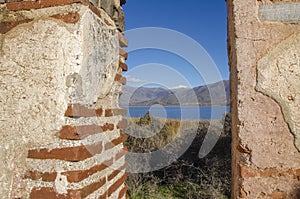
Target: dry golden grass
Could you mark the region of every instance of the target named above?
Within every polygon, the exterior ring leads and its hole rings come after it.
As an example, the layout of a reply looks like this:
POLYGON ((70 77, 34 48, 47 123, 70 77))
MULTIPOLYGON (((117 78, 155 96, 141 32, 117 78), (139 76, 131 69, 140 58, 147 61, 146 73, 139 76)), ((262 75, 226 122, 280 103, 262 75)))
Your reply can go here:
POLYGON ((186 139, 190 133, 195 131, 196 135, 188 150, 176 161, 162 169, 148 173, 140 174, 129 174, 127 185, 129 186, 128 195, 130 199, 146 199, 163 198, 172 199, 189 198, 193 199, 202 198, 229 198, 230 194, 230 180, 231 176, 230 169, 230 147, 231 139, 230 118, 228 119, 209 121, 183 121, 171 119, 158 118, 154 118, 148 115, 143 118, 132 118, 128 119, 128 128, 124 130, 126 134, 141 136, 140 139, 131 135, 126 143, 130 151, 140 153, 145 153, 161 149, 176 138, 186 139), (221 130, 217 127, 224 123, 224 128, 221 133, 221 137, 211 153, 206 157, 202 159, 198 159, 198 152, 202 142, 209 128, 212 133, 221 130), (147 134, 146 138, 142 136, 147 134))

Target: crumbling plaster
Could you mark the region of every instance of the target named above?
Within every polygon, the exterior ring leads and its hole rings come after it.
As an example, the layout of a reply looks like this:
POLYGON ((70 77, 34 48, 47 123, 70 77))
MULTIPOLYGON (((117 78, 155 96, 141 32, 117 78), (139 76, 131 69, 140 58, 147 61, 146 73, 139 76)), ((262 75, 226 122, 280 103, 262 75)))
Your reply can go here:
MULTIPOLYGON (((0 85, 1 92, 0 105, 0 133, 1 137, 0 146, 0 167, 1 171, 0 193, 8 198, 20 195, 28 197, 23 179, 25 175, 27 166, 26 159, 28 149, 43 146, 50 146, 56 143, 55 147, 65 144, 57 139, 57 134, 63 125, 69 122, 63 117, 69 103, 75 103, 89 104, 94 107, 99 98, 105 98, 109 93, 119 89, 114 84, 114 79, 118 69, 119 57, 119 51, 117 31, 115 27, 109 27, 87 7, 79 4, 75 4, 68 6, 63 6, 27 11, 8 12, 3 5, 0 5, 0 21, 15 21, 32 18, 31 22, 21 24, 4 34, 0 34, 0 70, 1 74, 0 85), (78 13, 81 19, 76 23, 65 23, 49 16, 65 13, 78 13)), ((80 145, 82 142, 75 142, 71 145, 80 145)), ((106 121, 97 120, 98 124, 106 121)), ((121 119, 116 118, 115 122, 121 119)), ((111 107, 111 103, 106 107, 111 107)))

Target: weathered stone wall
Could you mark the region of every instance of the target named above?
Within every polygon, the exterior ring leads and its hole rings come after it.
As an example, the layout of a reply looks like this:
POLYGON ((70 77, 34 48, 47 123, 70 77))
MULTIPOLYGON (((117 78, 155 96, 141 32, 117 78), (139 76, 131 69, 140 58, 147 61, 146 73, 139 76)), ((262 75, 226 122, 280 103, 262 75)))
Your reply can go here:
POLYGON ((0 8, 0 114, 0 155, 0 194, 1 198, 125 198, 126 187, 124 183, 126 178, 125 167, 125 159, 126 149, 123 144, 127 137, 119 130, 125 125, 122 119, 124 112, 118 105, 118 100, 121 89, 121 85, 126 83, 126 79, 120 73, 128 68, 124 62, 127 56, 126 52, 120 48, 126 46, 127 42, 122 33, 124 29, 124 19, 120 1, 103 1, 65 0, 50 1, 41 0, 39 1, 1 1, 0 8))
POLYGON ((300 114, 300 20, 300 1, 238 0, 228 0, 229 44, 229 53, 231 76, 231 97, 233 137, 233 165, 233 192, 232 198, 271 198, 275 199, 284 198, 300 198, 300 147, 299 140, 300 132, 299 128, 300 114))

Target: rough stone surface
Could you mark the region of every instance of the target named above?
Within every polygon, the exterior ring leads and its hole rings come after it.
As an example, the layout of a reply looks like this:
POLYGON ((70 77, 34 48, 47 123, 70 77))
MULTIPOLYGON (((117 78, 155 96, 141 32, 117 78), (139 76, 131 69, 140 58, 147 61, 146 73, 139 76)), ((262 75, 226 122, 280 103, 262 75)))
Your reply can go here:
POLYGON ((293 175, 273 175, 254 171, 266 171, 271 172, 275 170, 294 171, 300 169, 300 154, 294 143, 296 132, 294 126, 298 124, 299 118, 300 112, 298 99, 299 91, 299 44, 297 39, 300 29, 299 24, 279 21, 260 21, 258 9, 263 5, 271 6, 278 2, 283 6, 296 1, 244 0, 229 0, 228 4, 229 22, 228 41, 231 77, 231 85, 232 139, 232 162, 233 177, 232 198, 275 198, 279 196, 286 196, 286 198, 296 198, 299 191, 299 179, 293 175), (250 169, 246 173, 240 168, 241 164, 250 169), (284 99, 283 103, 279 103, 279 99, 284 99), (286 108, 290 108, 284 113, 286 108))
POLYGON ((22 1, 20 0, 0 0, 0 3, 15 2, 22 1))
POLYGON ((118 8, 120 5, 120 0, 101 0, 101 6, 112 18, 114 13, 114 8, 118 8))
POLYGON ((114 21, 118 29, 122 32, 124 31, 124 16, 123 9, 122 9, 120 0, 101 0, 100 5, 101 8, 105 10, 108 14, 114 21))
POLYGON ((64 122, 63 113, 66 107, 64 74, 71 72, 72 62, 77 63, 72 59, 77 53, 78 48, 71 49, 67 43, 73 43, 74 41, 69 31, 63 26, 52 20, 37 20, 37 21, 19 26, 1 37, 1 53, 0 57, 1 73, 1 78, 0 82, 1 88, 1 114, 0 125, 2 126, 0 133, 2 138, 0 148, 2 158, 10 158, 3 160, 1 165, 3 172, 0 174, 7 180, 1 180, 6 186, 1 186, 1 193, 8 194, 13 185, 13 175, 21 175, 26 155, 26 151, 23 147, 42 145, 53 142, 55 134, 64 122), (64 54, 75 55, 62 60, 64 54), (58 34, 47 34, 47 32, 55 32, 58 34), (59 51, 56 50, 57 46, 61 46, 59 51), (62 68, 58 71, 56 68, 62 68), (43 120, 37 119, 42 117, 43 120), (18 143, 23 143, 23 145, 17 144, 18 143))
POLYGON ((283 4, 282 2, 278 3, 265 5, 260 6, 259 11, 259 16, 262 21, 277 21, 289 23, 300 23, 300 2, 288 3, 283 4))
POLYGON ((246 195, 245 199, 246 198, 251 198, 278 199, 284 198, 291 199, 297 199, 299 195, 298 194, 299 181, 296 179, 284 178, 281 177, 277 178, 263 178, 259 180, 254 178, 252 178, 248 180, 243 184, 246 195), (284 195, 287 197, 274 197, 277 196, 281 196, 284 195))
POLYGON ((264 56, 258 63, 258 77, 257 90, 271 97, 280 104, 285 120, 288 124, 295 137, 295 145, 300 153, 300 116, 299 112, 300 108, 300 64, 299 60, 300 52, 300 33, 294 35, 283 41, 273 49, 264 56))
POLYGON ((84 66, 79 73, 82 79, 83 84, 75 84, 76 91, 82 90, 82 93, 78 92, 74 95, 77 96, 73 100, 86 104, 91 104, 96 102, 98 98, 102 98, 106 96, 111 89, 114 82, 114 78, 117 72, 118 66, 119 65, 118 36, 116 29, 112 29, 102 28, 106 25, 99 19, 94 15, 89 15, 91 16, 86 16, 86 20, 83 27, 83 64, 84 66), (81 102, 82 98, 85 102, 81 102))
POLYGON ((0 38, 0 113, 0 137, 0 159, 1 163, 0 184, 1 198, 46 198, 45 194, 49 193, 49 197, 64 197, 68 194, 78 194, 82 197, 92 198, 103 194, 113 182, 102 181, 103 177, 110 175, 112 169, 116 169, 124 164, 124 158, 114 160, 116 156, 120 157, 120 150, 124 147, 120 141, 118 145, 105 150, 101 150, 104 145, 112 142, 121 136, 120 130, 115 128, 121 120, 121 115, 115 114, 118 109, 118 99, 122 84, 114 80, 119 70, 119 55, 120 51, 118 31, 111 17, 102 10, 97 10, 89 5, 76 3, 64 6, 41 8, 27 10, 9 11, 4 4, 0 4, 0 25, 1 29, 0 38), (79 181, 69 182, 67 174, 80 171, 84 176, 79 181), (113 160, 112 165, 94 170, 96 166, 111 159, 113 160), (113 113, 109 118, 104 115, 107 111, 113 113), (64 133, 63 139, 58 137, 64 133))
POLYGON ((98 7, 100 5, 101 1, 102 0, 89 0, 89 2, 90 2, 96 7, 98 7))

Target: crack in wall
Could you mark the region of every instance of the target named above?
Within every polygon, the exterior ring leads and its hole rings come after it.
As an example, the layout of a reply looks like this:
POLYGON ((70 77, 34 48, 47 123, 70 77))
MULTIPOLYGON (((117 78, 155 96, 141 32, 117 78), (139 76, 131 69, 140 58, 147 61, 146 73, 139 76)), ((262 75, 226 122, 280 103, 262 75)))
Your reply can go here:
POLYGON ((257 81, 256 90, 269 97, 270 97, 278 103, 281 108, 284 118, 289 127, 290 131, 294 136, 295 140, 294 141, 295 146, 300 153, 300 126, 297 121, 300 121, 300 116, 299 112, 300 108, 300 75, 299 77, 300 71, 299 57, 300 51, 300 32, 291 36, 283 41, 275 47, 268 52, 263 58, 258 61, 257 72, 257 81))

